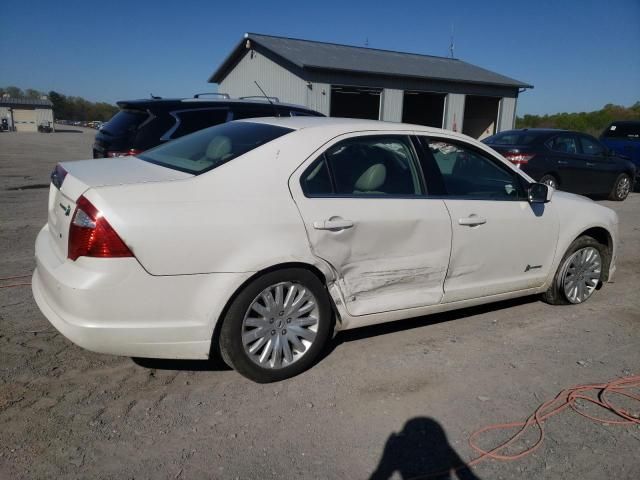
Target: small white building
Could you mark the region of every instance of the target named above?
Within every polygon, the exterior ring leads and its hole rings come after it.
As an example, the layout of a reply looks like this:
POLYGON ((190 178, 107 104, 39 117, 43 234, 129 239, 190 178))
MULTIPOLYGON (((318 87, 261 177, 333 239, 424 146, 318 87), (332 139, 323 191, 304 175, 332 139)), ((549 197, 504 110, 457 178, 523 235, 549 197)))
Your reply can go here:
POLYGON ((4 124, 5 119, 10 131, 25 132, 37 132, 40 125, 54 127, 53 104, 48 98, 44 97, 38 99, 28 98, 12 98, 4 95, 0 100, 0 125, 4 124))
POLYGON ((419 124, 458 131, 476 138, 482 138, 514 127, 518 94, 533 86, 457 59, 352 46, 248 33, 244 37, 212 75, 208 82, 219 84, 218 90, 234 97, 262 95, 255 83, 257 81, 268 95, 278 97, 281 101, 303 105, 329 116, 376 119, 419 124))

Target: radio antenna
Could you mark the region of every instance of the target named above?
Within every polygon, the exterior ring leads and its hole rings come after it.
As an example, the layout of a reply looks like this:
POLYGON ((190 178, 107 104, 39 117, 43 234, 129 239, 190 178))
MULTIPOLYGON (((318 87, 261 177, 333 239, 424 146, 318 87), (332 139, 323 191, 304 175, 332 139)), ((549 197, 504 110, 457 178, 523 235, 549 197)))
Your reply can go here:
POLYGON ((454 26, 452 22, 451 29, 450 41, 449 50, 450 58, 454 59, 454 51, 455 47, 454 40, 454 26))
POLYGON ((254 82, 263 95, 267 100, 273 107, 275 114, 276 117, 279 117, 280 115, 278 110, 275 105, 270 98, 261 87, 258 83, 258 82, 254 80, 254 82))

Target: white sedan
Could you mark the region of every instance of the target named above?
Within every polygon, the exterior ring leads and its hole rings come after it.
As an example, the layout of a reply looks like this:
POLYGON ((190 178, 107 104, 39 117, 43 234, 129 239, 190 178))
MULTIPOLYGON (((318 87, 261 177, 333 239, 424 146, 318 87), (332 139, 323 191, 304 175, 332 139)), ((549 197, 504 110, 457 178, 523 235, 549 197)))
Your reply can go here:
POLYGON ((251 119, 208 128, 132 157, 59 163, 53 173, 48 206, 48 222, 37 236, 33 294, 42 312, 59 331, 78 345, 97 352, 139 357, 206 359, 218 350, 225 361, 243 375, 258 382, 276 381, 298 374, 313 364, 332 332, 534 294, 553 304, 576 304, 584 302, 614 274, 618 223, 616 213, 583 197, 556 191, 534 181, 484 144, 453 132, 412 125, 347 119, 299 117, 251 119))

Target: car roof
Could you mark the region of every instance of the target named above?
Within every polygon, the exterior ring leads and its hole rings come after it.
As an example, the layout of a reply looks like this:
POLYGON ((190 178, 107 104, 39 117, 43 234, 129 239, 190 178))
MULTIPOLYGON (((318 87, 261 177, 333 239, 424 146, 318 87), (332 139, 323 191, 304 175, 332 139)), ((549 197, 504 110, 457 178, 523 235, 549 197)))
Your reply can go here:
MULTIPOLYGON (((268 105, 271 103, 265 99, 251 99, 213 98, 158 98, 154 99, 142 99, 124 100, 116 102, 119 107, 124 109, 129 108, 147 108, 155 106, 164 106, 168 107, 183 106, 191 104, 207 105, 228 105, 232 104, 241 105, 268 105)), ((314 110, 301 105, 277 102, 273 102, 274 106, 279 107, 294 108, 313 112, 314 110)))
MULTIPOLYGON (((333 117, 323 117, 297 116, 295 117, 265 117, 237 120, 242 122, 261 123, 288 128, 293 130, 312 129, 330 127, 346 131, 414 131, 435 134, 439 134, 445 131, 442 129, 412 124, 361 119, 333 117)), ((446 131, 447 134, 461 135, 451 131, 446 131)))

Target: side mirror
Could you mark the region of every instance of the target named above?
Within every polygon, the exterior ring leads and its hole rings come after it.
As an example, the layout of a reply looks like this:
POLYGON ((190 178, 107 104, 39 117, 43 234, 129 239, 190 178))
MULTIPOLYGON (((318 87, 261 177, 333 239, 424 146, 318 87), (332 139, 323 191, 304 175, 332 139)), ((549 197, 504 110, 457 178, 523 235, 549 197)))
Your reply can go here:
POLYGON ((542 183, 534 183, 529 186, 528 191, 528 199, 529 203, 546 203, 550 201, 554 192, 554 188, 542 183))

